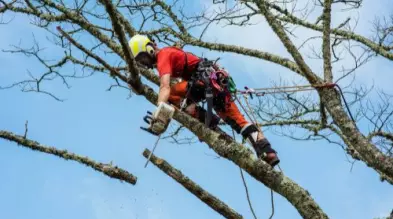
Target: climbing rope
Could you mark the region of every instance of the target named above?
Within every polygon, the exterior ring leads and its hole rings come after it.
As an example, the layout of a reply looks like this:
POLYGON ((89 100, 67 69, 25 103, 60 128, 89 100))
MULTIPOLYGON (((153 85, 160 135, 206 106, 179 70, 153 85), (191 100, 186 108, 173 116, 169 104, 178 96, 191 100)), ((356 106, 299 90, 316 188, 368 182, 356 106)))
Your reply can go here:
MULTIPOLYGON (((239 99, 235 96, 235 98, 243 110, 247 115, 250 121, 256 125, 260 132, 261 134, 262 132, 262 131, 260 127, 257 123, 257 120, 254 112, 253 112, 251 107, 248 101, 247 95, 243 94, 243 97, 245 101, 251 115, 251 117, 247 112, 247 111, 244 106, 239 99)), ((274 203, 274 198, 273 194, 274 194, 272 189, 270 189, 271 193, 271 202, 272 212, 269 218, 269 219, 273 218, 275 212, 274 203)), ((250 207, 255 218, 255 215, 252 208, 250 201, 249 203, 250 207)), ((243 176, 242 174, 242 176, 244 185, 246 186, 243 176)), ((283 172, 282 171, 279 165, 278 166, 279 168, 281 172, 283 172)), ((234 136, 234 132, 232 129, 233 134, 234 136)))
POLYGON ((246 85, 245 90, 236 90, 234 97, 238 100, 237 95, 244 95, 242 96, 249 95, 253 99, 253 95, 258 96, 264 96, 268 94, 282 93, 297 92, 313 90, 317 88, 330 88, 337 87, 340 95, 344 102, 346 108, 350 117, 356 127, 356 122, 353 116, 345 97, 341 88, 338 84, 334 83, 324 83, 326 84, 312 85, 308 85, 286 86, 277 87, 255 88, 248 88, 246 85))
MULTIPOLYGON (((246 183, 242 169, 239 166, 239 170, 241 175, 242 180, 245 190, 248 203, 251 211, 253 215, 254 219, 257 219, 257 217, 252 205, 249 194, 248 187, 246 183)), ((236 142, 235 132, 232 128, 232 132, 233 138, 236 142)))
POLYGON ((314 85, 307 85, 287 86, 272 87, 260 88, 256 88, 250 89, 252 88, 245 87, 245 90, 237 90, 236 92, 238 95, 247 94, 251 95, 254 94, 257 96, 263 96, 266 94, 270 94, 288 92, 297 92, 304 91, 313 90, 316 88, 330 88, 336 86, 338 86, 334 83, 324 83, 326 84, 314 85))
MULTIPOLYGON (((253 95, 258 96, 263 96, 267 94, 281 93, 286 92, 297 92, 304 91, 313 90, 317 88, 332 88, 337 87, 340 95, 344 102, 346 108, 351 119, 356 127, 356 123, 342 90, 340 86, 334 83, 326 83, 328 84, 316 85, 312 85, 290 86, 277 87, 263 88, 259 88, 251 89, 245 86, 245 90, 237 90, 234 96, 235 99, 243 110, 251 122, 255 123, 261 133, 262 133, 260 126, 258 125, 256 117, 254 112, 248 101, 248 95, 253 99, 253 95), (238 98, 239 95, 243 96, 245 102, 247 106, 248 110, 246 108, 238 98)), ((274 206, 273 190, 271 189, 271 200, 272 212, 269 218, 270 219, 273 217, 275 209, 274 206)), ((252 208, 248 195, 248 190, 247 192, 247 196, 251 210, 255 218, 255 214, 252 208)), ((282 168, 278 165, 279 170, 283 173, 282 168)), ((247 188, 243 177, 242 175, 244 185, 245 185, 247 191, 247 188)))

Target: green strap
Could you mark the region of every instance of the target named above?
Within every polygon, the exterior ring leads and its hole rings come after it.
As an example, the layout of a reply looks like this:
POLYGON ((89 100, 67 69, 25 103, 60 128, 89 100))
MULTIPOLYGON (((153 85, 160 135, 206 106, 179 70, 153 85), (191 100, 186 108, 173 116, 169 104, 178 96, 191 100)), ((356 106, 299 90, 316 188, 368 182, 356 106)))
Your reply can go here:
POLYGON ((228 89, 230 93, 235 93, 237 89, 236 90, 236 85, 232 77, 230 75, 229 78, 228 89))

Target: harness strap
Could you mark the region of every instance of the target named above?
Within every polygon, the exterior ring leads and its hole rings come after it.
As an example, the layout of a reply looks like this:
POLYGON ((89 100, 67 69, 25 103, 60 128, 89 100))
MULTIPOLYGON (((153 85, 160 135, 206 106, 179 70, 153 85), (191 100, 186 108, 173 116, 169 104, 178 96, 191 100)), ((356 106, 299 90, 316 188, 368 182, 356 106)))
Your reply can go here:
MULTIPOLYGON (((211 89, 210 84, 208 80, 204 78, 203 82, 204 82, 206 87, 205 90, 205 97, 207 101, 207 112, 205 115, 205 126, 208 127, 210 126, 210 123, 212 119, 213 98, 213 95, 211 89)), ((188 73, 189 68, 188 67, 188 61, 187 52, 184 51, 185 61, 184 67, 183 70, 183 74, 186 73, 188 73)), ((189 93, 192 88, 193 84, 195 83, 195 79, 192 74, 191 79, 188 83, 188 90, 186 95, 186 99, 189 93)), ((201 59, 200 57, 200 61, 204 61, 201 59)))

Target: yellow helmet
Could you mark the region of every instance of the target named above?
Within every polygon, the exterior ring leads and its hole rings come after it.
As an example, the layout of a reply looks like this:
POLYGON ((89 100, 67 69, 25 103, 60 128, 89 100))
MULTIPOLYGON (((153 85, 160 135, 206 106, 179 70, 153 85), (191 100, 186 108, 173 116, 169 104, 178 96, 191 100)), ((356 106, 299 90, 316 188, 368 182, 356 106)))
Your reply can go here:
POLYGON ((129 41, 129 46, 134 57, 134 58, 138 56, 138 55, 142 53, 146 53, 152 56, 154 55, 154 51, 153 42, 147 37, 143 35, 134 35, 129 41))

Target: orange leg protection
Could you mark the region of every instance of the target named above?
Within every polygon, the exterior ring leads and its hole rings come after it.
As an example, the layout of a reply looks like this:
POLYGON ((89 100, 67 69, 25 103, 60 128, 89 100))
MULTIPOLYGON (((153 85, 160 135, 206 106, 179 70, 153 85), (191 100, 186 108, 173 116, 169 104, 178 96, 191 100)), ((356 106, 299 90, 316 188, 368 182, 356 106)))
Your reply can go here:
POLYGON ((228 106, 226 107, 225 111, 219 111, 217 112, 220 117, 229 124, 233 128, 239 133, 241 128, 250 123, 247 121, 239 110, 237 106, 234 102, 230 102, 228 106))
MULTIPOLYGON (((225 111, 221 111, 215 110, 218 114, 218 116, 222 118, 227 123, 238 132, 240 132, 241 127, 242 128, 249 123, 244 117, 239 110, 237 106, 234 102, 230 102, 228 106, 226 107, 225 111)), ((187 92, 187 86, 188 82, 186 81, 182 81, 180 82, 175 84, 171 86, 171 92, 169 98, 169 102, 173 104, 179 108, 182 101, 185 97, 187 92)), ((198 114, 199 113, 195 112, 190 115, 194 117, 194 118, 198 118, 198 114)))
POLYGON ((182 81, 171 86, 171 89, 169 99, 168 99, 170 103, 174 104, 175 106, 180 107, 181 102, 186 95, 187 91, 187 81, 182 81))

